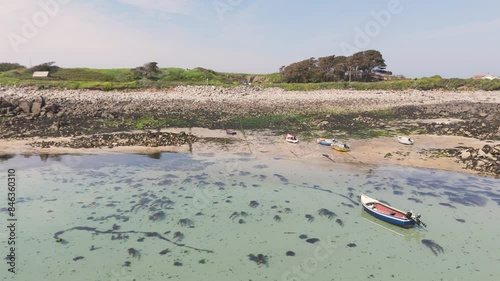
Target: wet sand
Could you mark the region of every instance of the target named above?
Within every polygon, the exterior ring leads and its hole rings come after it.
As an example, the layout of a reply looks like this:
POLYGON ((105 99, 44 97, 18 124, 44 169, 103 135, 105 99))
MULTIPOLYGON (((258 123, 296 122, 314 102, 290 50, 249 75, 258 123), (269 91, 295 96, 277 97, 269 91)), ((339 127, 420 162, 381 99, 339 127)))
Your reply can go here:
MULTIPOLYGON (((419 135, 410 135, 415 141, 415 145, 405 145, 398 143, 396 137, 383 137, 368 139, 359 139, 347 140, 352 149, 348 152, 341 152, 335 151, 328 147, 317 144, 315 140, 302 141, 297 144, 287 143, 282 136, 276 136, 270 131, 251 131, 239 132, 234 136, 227 135, 223 130, 211 130, 203 128, 178 128, 165 131, 176 133, 183 131, 192 133, 201 139, 191 145, 154 147, 132 146, 122 146, 110 148, 106 147, 86 149, 80 149, 55 147, 47 148, 31 147, 29 143, 42 140, 38 138, 33 138, 22 140, 0 140, 0 154, 20 154, 25 155, 48 154, 107 154, 112 153, 151 154, 165 152, 190 153, 194 155, 212 153, 243 153, 258 156, 278 157, 328 163, 341 163, 357 165, 398 165, 479 174, 479 172, 465 169, 463 164, 451 157, 440 157, 429 152, 430 149, 448 149, 460 146, 474 147, 478 149, 487 144, 493 145, 500 144, 500 140, 495 142, 455 136, 419 135), (329 159, 323 155, 329 155, 329 159)), ((72 138, 44 138, 43 141, 67 141, 72 138)))

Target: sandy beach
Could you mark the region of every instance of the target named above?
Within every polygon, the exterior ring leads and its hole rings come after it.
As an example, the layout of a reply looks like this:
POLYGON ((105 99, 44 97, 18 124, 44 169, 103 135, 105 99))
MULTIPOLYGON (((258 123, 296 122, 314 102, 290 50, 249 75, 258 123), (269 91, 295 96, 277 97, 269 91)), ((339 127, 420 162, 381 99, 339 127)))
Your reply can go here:
MULTIPOLYGON (((328 155, 337 163, 376 165, 392 164, 452 171, 482 173, 478 170, 468 169, 455 157, 445 157, 436 151, 452 149, 459 147, 479 150, 486 145, 492 146, 499 145, 500 133, 498 109, 500 102, 500 92, 470 92, 380 91, 360 91, 328 90, 305 92, 288 92, 275 88, 242 87, 226 88, 198 86, 183 87, 166 90, 112 92, 69 90, 54 90, 44 91, 28 88, 11 88, 0 90, 0 97, 20 107, 23 102, 28 102, 30 108, 34 108, 37 100, 44 100, 40 110, 35 117, 32 111, 0 115, 2 119, 2 136, 0 140, 0 154, 51 154, 156 153, 165 151, 196 154, 201 153, 216 153, 220 151, 277 157, 299 158, 308 161, 330 161, 322 154, 328 155), (81 128, 103 123, 149 116, 168 119, 172 112, 188 117, 199 116, 208 118, 202 127, 177 128, 167 124, 155 130, 174 133, 185 132, 194 135, 199 139, 189 145, 160 146, 150 147, 146 145, 82 148, 57 147, 43 148, 29 145, 39 141, 70 142, 75 137, 92 134, 125 132, 140 133, 148 130, 136 131, 119 126, 98 128, 90 133, 81 132, 81 128), (239 116, 260 116, 280 112, 295 114, 314 112, 318 116, 313 123, 303 124, 306 129, 296 133, 302 140, 299 144, 289 144, 276 132, 285 129, 264 127, 255 129, 233 128, 239 133, 235 136, 226 135, 224 129, 225 120, 239 116), (333 132, 348 142, 352 149, 345 154, 317 144, 314 135, 327 135, 333 132), (363 132, 367 126, 371 129, 384 130, 392 133, 388 136, 361 138, 350 138, 353 133, 363 132), (406 146, 398 143, 394 134, 400 130, 407 130, 416 143, 411 146, 406 146), (380 109, 391 110, 391 120, 375 115, 362 115, 380 109), (346 125, 345 114, 352 114, 353 120, 364 125, 338 128, 336 124, 346 125), (58 113, 43 109, 55 105, 61 108, 58 113), (55 122, 58 129, 53 130, 55 122)), ((286 130, 287 124, 281 124, 286 130)))

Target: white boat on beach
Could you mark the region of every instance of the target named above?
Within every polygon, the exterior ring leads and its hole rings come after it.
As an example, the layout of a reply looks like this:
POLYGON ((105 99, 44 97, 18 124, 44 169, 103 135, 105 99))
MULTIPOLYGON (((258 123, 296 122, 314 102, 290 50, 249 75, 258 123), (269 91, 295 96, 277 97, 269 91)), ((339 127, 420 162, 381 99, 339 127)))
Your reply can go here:
POLYGON ((298 137, 297 137, 294 135, 287 133, 285 136, 285 140, 290 143, 298 143, 299 141, 298 137))
POLYGON ((412 145, 414 144, 414 140, 408 137, 404 136, 398 136, 398 139, 399 143, 407 145, 412 145))

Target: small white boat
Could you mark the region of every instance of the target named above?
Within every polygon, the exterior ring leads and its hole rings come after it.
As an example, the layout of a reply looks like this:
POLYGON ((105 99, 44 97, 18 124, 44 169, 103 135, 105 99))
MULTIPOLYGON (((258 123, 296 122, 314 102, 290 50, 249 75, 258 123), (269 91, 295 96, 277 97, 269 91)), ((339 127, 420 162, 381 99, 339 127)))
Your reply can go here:
POLYGON ((412 145, 414 144, 414 140, 408 137, 404 136, 398 136, 398 139, 399 143, 407 145, 412 145))
POLYGON ((295 135, 289 134, 287 133, 285 136, 286 141, 290 143, 298 143, 299 141, 298 137, 294 136, 295 135))

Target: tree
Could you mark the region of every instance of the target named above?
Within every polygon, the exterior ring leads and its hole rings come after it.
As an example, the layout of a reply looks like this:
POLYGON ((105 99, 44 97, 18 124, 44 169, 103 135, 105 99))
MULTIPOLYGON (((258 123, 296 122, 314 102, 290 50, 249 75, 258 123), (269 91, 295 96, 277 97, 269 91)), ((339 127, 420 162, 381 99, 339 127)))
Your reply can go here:
POLYGON ((26 67, 21 65, 17 63, 0 63, 0 72, 4 72, 6 71, 18 69, 22 68, 26 68, 26 67))
POLYGON ((139 79, 145 78, 148 79, 152 79, 157 78, 157 77, 161 72, 161 71, 157 65, 159 63, 153 62, 149 62, 139 67, 131 69, 132 75, 133 73, 134 78, 139 79))
POLYGON ((291 83, 310 83, 323 82, 346 81, 364 81, 366 82, 378 80, 381 75, 391 74, 391 72, 386 70, 386 64, 380 52, 375 50, 370 50, 356 53, 348 57, 330 55, 332 56, 321 57, 317 59, 313 58, 293 63, 287 66, 282 66, 279 71, 282 82, 291 83))
POLYGON ((47 62, 42 64, 34 66, 28 69, 28 72, 32 73, 38 71, 48 71, 50 74, 60 68, 54 64, 56 63, 54 62, 47 62))
POLYGON ((385 61, 382 56, 380 52, 375 50, 369 50, 367 51, 363 51, 353 54, 348 60, 348 64, 350 69, 353 73, 356 79, 352 79, 366 82, 376 80, 375 76, 386 72, 386 66, 385 61))
POLYGON ((293 63, 291 65, 280 68, 280 73, 282 81, 288 83, 302 83, 319 82, 319 74, 317 70, 317 66, 316 61, 313 57, 309 59, 305 60, 299 62, 293 63))

